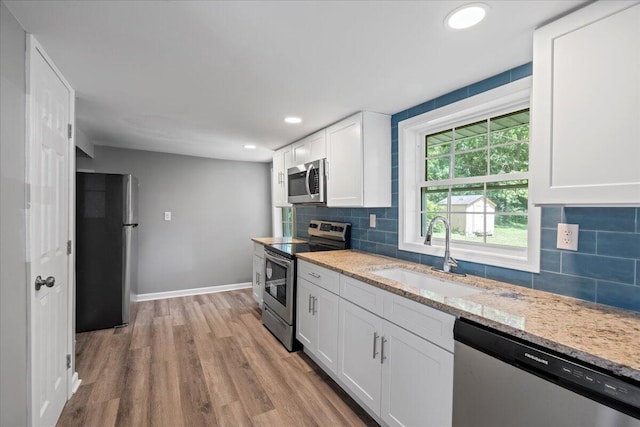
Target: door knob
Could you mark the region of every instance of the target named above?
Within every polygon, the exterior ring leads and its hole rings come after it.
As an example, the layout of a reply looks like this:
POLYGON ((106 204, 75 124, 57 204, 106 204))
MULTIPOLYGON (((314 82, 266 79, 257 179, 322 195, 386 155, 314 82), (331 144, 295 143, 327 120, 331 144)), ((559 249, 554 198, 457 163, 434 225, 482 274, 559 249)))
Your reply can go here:
POLYGON ((42 279, 41 275, 36 277, 35 282, 35 288, 37 292, 42 286, 46 286, 50 288, 54 286, 55 284, 55 278, 52 276, 47 277, 47 279, 42 279))

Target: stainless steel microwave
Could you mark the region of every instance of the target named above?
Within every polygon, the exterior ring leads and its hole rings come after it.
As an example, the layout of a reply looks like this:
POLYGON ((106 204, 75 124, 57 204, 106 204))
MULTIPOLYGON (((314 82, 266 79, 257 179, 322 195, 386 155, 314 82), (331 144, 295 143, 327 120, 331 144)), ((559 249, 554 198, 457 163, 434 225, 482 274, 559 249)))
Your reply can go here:
POLYGON ((326 203, 326 188, 325 165, 325 160, 322 159, 289 168, 287 172, 288 194, 288 202, 294 204, 322 204, 326 203))

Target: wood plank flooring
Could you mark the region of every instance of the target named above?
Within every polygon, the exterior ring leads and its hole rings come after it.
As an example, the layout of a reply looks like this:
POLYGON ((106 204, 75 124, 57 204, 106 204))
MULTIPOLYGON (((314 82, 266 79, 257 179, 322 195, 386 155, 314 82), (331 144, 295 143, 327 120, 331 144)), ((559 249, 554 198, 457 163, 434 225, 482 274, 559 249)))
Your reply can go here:
POLYGON ((128 327, 76 334, 76 365, 82 384, 66 405, 57 426, 278 426, 351 426, 378 425, 349 396, 302 352, 290 353, 261 325, 261 314, 248 289, 237 291, 136 303, 132 305, 131 323, 128 327))

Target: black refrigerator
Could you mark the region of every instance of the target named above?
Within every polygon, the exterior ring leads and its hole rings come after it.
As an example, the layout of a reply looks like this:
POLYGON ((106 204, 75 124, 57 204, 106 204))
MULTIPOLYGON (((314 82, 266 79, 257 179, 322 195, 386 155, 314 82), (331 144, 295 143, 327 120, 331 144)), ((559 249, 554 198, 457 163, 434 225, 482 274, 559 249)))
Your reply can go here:
POLYGON ((92 173, 77 172, 76 177, 76 332, 80 332, 122 326, 129 323, 130 292, 137 288, 137 232, 138 222, 137 207, 138 183, 136 178, 131 175, 92 173))

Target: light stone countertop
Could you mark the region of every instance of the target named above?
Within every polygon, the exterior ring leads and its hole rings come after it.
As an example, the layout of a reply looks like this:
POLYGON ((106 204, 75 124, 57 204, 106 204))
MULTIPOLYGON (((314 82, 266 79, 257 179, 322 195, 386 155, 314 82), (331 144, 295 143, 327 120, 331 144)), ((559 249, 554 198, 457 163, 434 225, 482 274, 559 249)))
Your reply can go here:
POLYGON ((279 244, 284 244, 288 243, 299 244, 307 243, 307 240, 295 238, 287 237, 258 237, 256 238, 252 238, 251 240, 256 243, 264 245, 279 244))
POLYGON ((430 267, 396 259, 349 250, 314 252, 295 254, 298 258, 330 269, 451 314, 465 318, 613 372, 636 381, 640 381, 640 314, 550 293, 508 284, 475 276, 457 277, 433 271, 430 267), (433 275, 444 279, 481 288, 484 292, 462 297, 445 297, 434 292, 407 287, 399 282, 374 275, 372 271, 399 267, 433 275))

